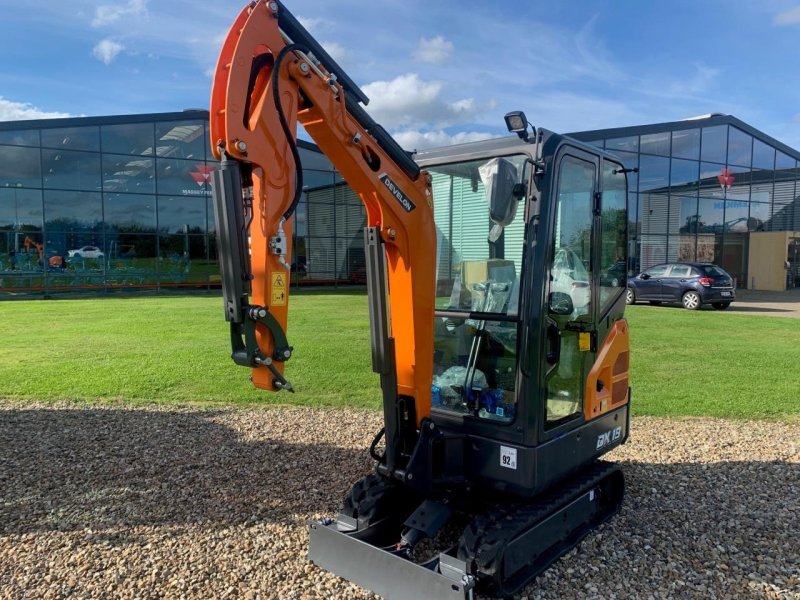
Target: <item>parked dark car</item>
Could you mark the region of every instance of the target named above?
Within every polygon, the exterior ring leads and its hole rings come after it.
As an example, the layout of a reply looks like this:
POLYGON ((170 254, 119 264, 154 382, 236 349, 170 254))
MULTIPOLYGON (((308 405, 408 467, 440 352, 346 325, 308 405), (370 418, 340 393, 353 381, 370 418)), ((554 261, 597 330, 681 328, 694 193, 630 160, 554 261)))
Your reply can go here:
POLYGON ((639 301, 648 301, 655 305, 664 302, 680 302, 688 310, 695 310, 708 303, 716 310, 726 310, 735 299, 735 280, 719 266, 707 263, 674 262, 657 265, 649 268, 637 276, 628 278, 628 286, 626 300, 629 305, 639 301))

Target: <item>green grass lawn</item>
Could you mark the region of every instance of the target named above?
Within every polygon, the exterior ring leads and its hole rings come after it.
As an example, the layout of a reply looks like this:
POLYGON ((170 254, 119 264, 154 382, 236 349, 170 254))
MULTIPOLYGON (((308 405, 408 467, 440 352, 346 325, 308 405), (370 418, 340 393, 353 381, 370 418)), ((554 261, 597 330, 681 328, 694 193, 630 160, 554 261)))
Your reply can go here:
MULTIPOLYGON (((362 293, 302 293, 292 297, 289 338, 296 351, 287 368, 287 375, 298 390, 296 394, 265 392, 251 388, 248 371, 230 362, 228 332, 219 297, 162 297, 0 302, 0 397, 19 399, 154 403, 286 403, 324 406, 380 407, 379 379, 371 371, 366 295, 362 293)), ((668 415, 701 415, 742 418, 789 418, 800 414, 799 320, 708 311, 693 312, 663 307, 633 306, 628 313, 632 334, 632 381, 635 414, 668 415)))

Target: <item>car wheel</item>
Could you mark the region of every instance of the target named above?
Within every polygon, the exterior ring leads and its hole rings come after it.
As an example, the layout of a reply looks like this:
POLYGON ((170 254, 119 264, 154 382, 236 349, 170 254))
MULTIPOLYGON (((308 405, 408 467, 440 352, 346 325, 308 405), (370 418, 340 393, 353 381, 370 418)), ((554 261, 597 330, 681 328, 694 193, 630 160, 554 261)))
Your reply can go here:
POLYGON ((630 288, 626 288, 626 305, 630 305, 634 304, 636 300, 634 291, 630 288))
POLYGON ((723 310, 727 309, 730 305, 732 303, 728 302, 716 302, 712 304, 713 308, 717 310, 723 310))
POLYGON ((690 290, 685 293, 682 297, 682 303, 684 307, 689 310, 698 310, 701 306, 701 299, 698 293, 695 291, 690 290))

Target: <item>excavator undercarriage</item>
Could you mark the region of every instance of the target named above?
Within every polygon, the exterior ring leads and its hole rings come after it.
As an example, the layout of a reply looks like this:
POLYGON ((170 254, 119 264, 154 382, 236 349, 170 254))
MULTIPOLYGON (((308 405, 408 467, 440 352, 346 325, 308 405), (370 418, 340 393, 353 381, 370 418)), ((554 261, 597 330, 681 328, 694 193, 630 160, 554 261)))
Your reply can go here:
POLYGON ((374 475, 368 476, 357 483, 348 495, 336 520, 311 523, 309 558, 316 564, 389 598, 472 598, 476 591, 502 597, 513 595, 596 528, 620 511, 624 489, 624 476, 613 463, 598 462, 540 496, 530 500, 501 498, 490 496, 459 503, 451 496, 448 501, 420 500, 401 486, 374 475), (464 525, 454 542, 452 531, 441 542, 447 545, 430 558, 419 560, 414 551, 421 541, 435 538, 451 519, 464 525))

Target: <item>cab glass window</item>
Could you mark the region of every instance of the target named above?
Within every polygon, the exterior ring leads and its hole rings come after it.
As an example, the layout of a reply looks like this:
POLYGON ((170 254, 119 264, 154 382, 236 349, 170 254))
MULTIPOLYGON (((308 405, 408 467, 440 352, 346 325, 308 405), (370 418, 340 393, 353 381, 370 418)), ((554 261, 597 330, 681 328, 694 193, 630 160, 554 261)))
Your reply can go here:
POLYGON ((517 323, 525 225, 524 218, 524 201, 529 173, 528 162, 523 155, 426 167, 432 178, 437 244, 437 268, 434 370, 432 385, 432 403, 434 408, 476 418, 511 423, 516 413, 517 323))
POLYGON ((600 275, 600 314, 602 315, 626 286, 627 274, 627 234, 626 189, 625 173, 621 171, 620 165, 605 161, 603 169, 603 184, 601 222, 600 275))

